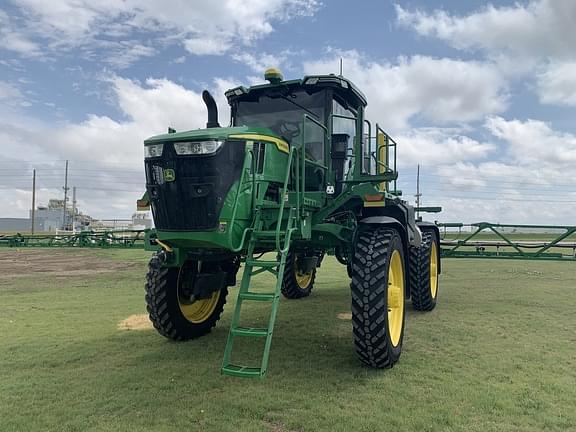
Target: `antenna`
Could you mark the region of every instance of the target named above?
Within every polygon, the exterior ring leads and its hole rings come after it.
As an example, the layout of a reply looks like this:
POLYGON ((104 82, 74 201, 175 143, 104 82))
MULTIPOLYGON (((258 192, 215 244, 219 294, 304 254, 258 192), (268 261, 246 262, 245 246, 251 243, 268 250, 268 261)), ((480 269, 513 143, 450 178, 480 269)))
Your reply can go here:
POLYGON ((341 56, 340 61, 340 74, 338 75, 342 76, 343 74, 343 59, 341 56))

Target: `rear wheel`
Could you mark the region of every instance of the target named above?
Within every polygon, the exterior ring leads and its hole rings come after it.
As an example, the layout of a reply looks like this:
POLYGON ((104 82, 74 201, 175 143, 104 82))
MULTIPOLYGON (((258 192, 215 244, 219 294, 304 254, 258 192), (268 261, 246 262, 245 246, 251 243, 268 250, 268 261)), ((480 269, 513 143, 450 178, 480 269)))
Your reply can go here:
POLYGON ((304 253, 291 250, 287 256, 281 291, 284 296, 289 299, 297 299, 309 296, 314 285, 316 274, 316 267, 317 257, 306 257, 304 253))
POLYGON ((405 290, 404 261, 402 241, 396 230, 383 228, 378 228, 359 234, 351 270, 352 274, 351 290, 352 294, 352 317, 355 348, 360 361, 368 366, 380 368, 391 368, 400 358, 403 339, 405 318, 404 307, 405 290))
POLYGON ((180 268, 170 268, 162 267, 159 255, 154 255, 150 261, 146 285, 146 301, 150 319, 159 333, 167 338, 180 341, 199 337, 209 333, 219 319, 223 310, 228 292, 225 277, 214 277, 210 280, 218 282, 212 287, 204 285, 200 291, 197 283, 198 269, 198 261, 190 261, 180 268))
POLYGON ((438 292, 439 249, 438 246, 438 239, 434 231, 422 231, 422 243, 420 248, 410 248, 410 283, 412 305, 415 310, 422 311, 430 311, 434 309, 436 305, 438 292))

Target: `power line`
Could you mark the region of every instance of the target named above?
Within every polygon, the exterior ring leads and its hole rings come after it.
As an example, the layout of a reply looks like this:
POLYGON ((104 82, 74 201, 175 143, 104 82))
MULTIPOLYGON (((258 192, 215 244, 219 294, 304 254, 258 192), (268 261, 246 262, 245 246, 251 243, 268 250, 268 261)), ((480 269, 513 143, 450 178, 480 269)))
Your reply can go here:
MULTIPOLYGON (((466 180, 485 181, 489 183, 496 183, 500 184, 502 183, 524 185, 530 185, 541 186, 550 185, 551 187, 556 186, 568 186, 575 187, 574 183, 547 183, 530 182, 526 181, 516 182, 504 180, 499 180, 502 178, 515 178, 522 179, 522 177, 516 176, 503 176, 505 175, 489 177, 485 176, 469 177, 465 177, 453 175, 430 174, 426 174, 422 177, 436 177, 440 178, 453 179, 456 177, 460 179, 466 180)), ((414 177, 416 174, 403 174, 402 177, 414 177)))

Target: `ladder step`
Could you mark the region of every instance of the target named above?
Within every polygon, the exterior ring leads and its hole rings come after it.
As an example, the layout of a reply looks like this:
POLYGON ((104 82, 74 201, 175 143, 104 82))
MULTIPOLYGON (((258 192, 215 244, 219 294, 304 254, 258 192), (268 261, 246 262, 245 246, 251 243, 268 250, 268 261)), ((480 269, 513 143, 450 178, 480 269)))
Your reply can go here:
POLYGON ((238 366, 240 365, 227 364, 221 368, 221 373, 228 375, 240 377, 260 377, 264 375, 264 371, 260 368, 256 367, 238 366))
POLYGON ((267 337, 271 332, 266 328, 253 328, 241 327, 237 327, 231 329, 232 334, 236 336, 255 337, 267 337))
POLYGON ((272 301, 278 296, 274 293, 263 293, 243 292, 239 292, 239 298, 243 300, 265 301, 272 301))
MULTIPOLYGON (((264 229, 262 217, 263 209, 257 209, 256 215, 252 225, 252 233, 249 241, 247 257, 245 261, 245 268, 234 311, 225 349, 221 370, 222 374, 239 377, 263 378, 267 371, 273 331, 280 298, 282 283, 282 273, 286 264, 287 254, 286 250, 290 246, 292 234, 296 231, 298 222, 294 214, 294 208, 290 208, 285 227, 282 225, 283 221, 279 217, 276 224, 277 230, 264 229), (255 367, 236 365, 231 363, 234 340, 236 336, 265 338, 260 365, 255 367), (244 300, 257 301, 270 301, 270 314, 267 328, 245 327, 240 326, 240 316, 244 300), (276 279, 274 292, 258 292, 250 291, 251 277, 264 272, 269 272, 275 275, 276 279), (276 260, 257 259, 254 255, 255 251, 278 249, 276 260), (269 246, 276 242, 276 235, 282 238, 283 246, 276 245, 276 249, 269 246)), ((266 216, 273 210, 268 210, 266 216)), ((283 201, 281 207, 285 206, 283 201)))
POLYGON ((256 266, 268 268, 271 268, 279 266, 281 264, 277 261, 264 260, 252 259, 246 259, 246 262, 245 262, 247 266, 256 266))

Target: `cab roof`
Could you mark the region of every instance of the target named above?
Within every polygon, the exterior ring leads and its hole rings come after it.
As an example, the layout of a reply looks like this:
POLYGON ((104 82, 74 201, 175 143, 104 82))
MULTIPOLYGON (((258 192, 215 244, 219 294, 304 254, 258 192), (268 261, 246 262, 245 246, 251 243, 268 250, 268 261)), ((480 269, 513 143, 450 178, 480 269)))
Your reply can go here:
POLYGON ((267 93, 284 90, 294 91, 301 89, 318 89, 331 88, 350 105, 357 108, 366 106, 367 102, 366 98, 362 92, 349 80, 339 75, 329 74, 331 75, 312 75, 306 76, 302 79, 283 81, 252 86, 248 88, 241 86, 228 90, 225 94, 230 105, 237 101, 246 100, 251 100, 267 93))

